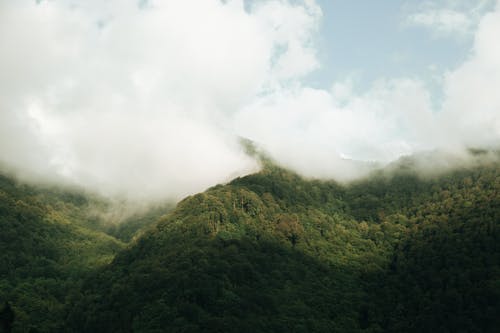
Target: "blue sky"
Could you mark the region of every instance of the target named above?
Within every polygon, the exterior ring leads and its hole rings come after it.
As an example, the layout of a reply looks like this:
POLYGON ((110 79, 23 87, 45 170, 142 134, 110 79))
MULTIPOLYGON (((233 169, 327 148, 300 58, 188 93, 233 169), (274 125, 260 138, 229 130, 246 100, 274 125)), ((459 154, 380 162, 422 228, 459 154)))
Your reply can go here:
MULTIPOLYGON (((412 24, 407 21, 409 16, 426 8, 441 9, 446 8, 445 1, 426 2, 421 0, 380 0, 376 1, 356 0, 319 0, 323 14, 317 39, 318 54, 322 67, 307 78, 312 86, 326 87, 336 81, 348 78, 354 79, 356 88, 362 90, 367 89, 374 80, 391 77, 418 77, 432 86, 434 94, 439 94, 439 87, 434 84, 433 77, 437 72, 443 72, 453 69, 463 62, 469 54, 473 40, 473 34, 437 34, 432 27, 412 24)), ((455 1, 451 7, 464 13, 478 5, 479 1, 455 1)), ((481 9, 482 13, 492 9, 495 1, 486 1, 481 9)))

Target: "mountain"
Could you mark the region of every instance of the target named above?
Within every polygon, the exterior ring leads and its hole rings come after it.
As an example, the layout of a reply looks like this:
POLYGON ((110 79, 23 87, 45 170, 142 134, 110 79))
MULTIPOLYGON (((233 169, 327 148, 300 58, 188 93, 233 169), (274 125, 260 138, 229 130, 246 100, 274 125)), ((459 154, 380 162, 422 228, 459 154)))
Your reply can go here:
POLYGON ((159 208, 131 217, 123 224, 109 226, 103 214, 95 214, 96 207, 106 207, 106 201, 83 194, 16 184, 9 178, 0 178, 0 221, 3 231, 0 237, 2 267, 10 267, 0 272, 0 302, 8 301, 15 314, 14 331, 122 332, 496 332, 500 324, 500 164, 496 158, 481 157, 475 162, 441 172, 420 172, 420 158, 406 158, 361 180, 346 185, 330 181, 307 179, 265 160, 262 171, 183 199, 174 210, 159 208))
MULTIPOLYGON (((3 302, 8 301, 15 313, 14 331, 23 332, 31 331, 48 332, 62 331, 67 308, 75 294, 79 291, 81 283, 90 272, 110 263, 116 254, 125 248, 126 244, 113 234, 130 225, 127 220, 118 229, 99 216, 108 211, 110 203, 103 199, 79 191, 54 187, 25 185, 17 182, 10 176, 0 175, 0 306, 6 307, 3 302)), ((121 234, 130 235, 130 231, 121 234)))
POLYGON ((79 194, 46 189, 42 190, 32 186, 20 185, 8 177, 0 176, 0 300, 8 300, 15 309, 17 328, 21 331, 26 331, 31 328, 36 328, 41 331, 56 331, 62 329, 61 324, 64 315, 66 299, 71 296, 72 291, 78 289, 78 284, 89 270, 110 262, 115 254, 124 248, 124 244, 105 234, 85 226, 86 218, 84 211, 89 199, 79 194))
POLYGON ((332 182, 304 179, 293 173, 270 165, 257 174, 241 178, 185 199, 166 217, 128 249, 119 253, 112 263, 86 281, 83 296, 68 317, 68 324, 74 331, 97 332, 400 332, 438 331, 443 332, 494 332, 499 327, 500 293, 499 275, 500 253, 500 182, 499 165, 495 162, 425 178, 406 168, 379 173, 349 186, 342 186, 332 182))

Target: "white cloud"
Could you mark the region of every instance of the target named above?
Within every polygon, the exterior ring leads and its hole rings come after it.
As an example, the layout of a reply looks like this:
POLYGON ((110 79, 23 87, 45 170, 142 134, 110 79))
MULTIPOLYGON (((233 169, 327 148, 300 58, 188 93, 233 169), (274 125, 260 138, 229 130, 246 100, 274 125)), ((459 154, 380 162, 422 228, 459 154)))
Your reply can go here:
POLYGON ((295 80, 318 66, 310 38, 322 13, 313 2, 293 5, 285 1, 257 2, 247 12, 242 1, 198 1, 190 0, 150 1, 141 8, 133 1, 126 2, 114 0, 105 2, 42 1, 38 4, 34 1, 1 2, 0 7, 0 113, 0 160, 24 175, 34 174, 83 184, 106 194, 124 193, 133 197, 179 197, 240 174, 255 170, 255 162, 246 157, 227 130, 227 118, 256 95, 283 80, 295 80))
POLYGON ((433 107, 429 90, 423 82, 413 78, 381 79, 376 82, 364 93, 356 93, 351 80, 335 83, 330 91, 302 86, 284 89, 256 100, 243 108, 236 118, 236 128, 245 135, 263 144, 279 161, 309 176, 332 177, 349 180, 360 175, 360 171, 341 157, 348 157, 360 160, 388 162, 401 156, 424 150, 438 149, 452 151, 459 151, 467 147, 500 147, 500 96, 497 89, 500 85, 500 47, 497 41, 500 34, 500 3, 496 10, 482 17, 474 34, 474 46, 466 61, 440 79, 444 92, 443 105, 437 109, 433 107))
POLYGON ((300 86, 291 90, 287 89, 257 100, 243 109, 236 117, 236 127, 240 133, 261 143, 276 159, 309 176, 333 177, 345 180, 359 176, 359 170, 352 170, 353 166, 340 157, 347 156, 360 160, 387 162, 420 149, 433 148, 432 142, 428 140, 433 134, 432 119, 429 94, 419 81, 402 80, 383 80, 375 84, 365 95, 355 95, 349 89, 349 82, 344 85, 336 84, 332 92, 300 86), (420 132, 424 127, 428 133, 420 132))
POLYGON ((259 17, 263 26, 267 28, 265 33, 275 41, 275 50, 273 62, 273 74, 276 80, 291 79, 300 77, 319 67, 319 64, 316 58, 311 32, 315 31, 318 27, 318 19, 322 16, 321 9, 312 1, 306 1, 302 7, 294 6, 283 7, 283 2, 272 1, 267 2, 258 2, 254 9, 255 14, 259 17))
POLYGON ((446 74, 444 81, 445 100, 440 118, 443 124, 452 129, 450 135, 454 135, 454 142, 470 145, 485 145, 494 146, 499 144, 500 136, 500 95, 497 90, 500 85, 500 46, 497 39, 500 34, 500 1, 496 11, 489 13, 482 18, 476 33, 472 52, 468 60, 455 70, 446 74))
POLYGON ((314 2, 260 1, 245 9, 243 1, 199 1, 189 0, 151 1, 142 9, 132 2, 94 0, 85 3, 44 1, 37 5, 31 1, 0 2, 0 161, 22 174, 78 183, 108 195, 122 194, 130 198, 177 198, 256 169, 256 163, 244 154, 236 142, 239 135, 258 141, 279 162, 309 176, 351 179, 364 172, 347 159, 388 162, 403 155, 426 149, 498 145, 500 138, 500 99, 496 88, 500 86, 500 51, 497 41, 500 31, 500 9, 481 17, 478 30, 473 32, 474 46, 466 62, 443 76, 444 101, 441 109, 433 110, 429 90, 420 80, 413 78, 381 78, 363 93, 357 92, 352 81, 334 82, 331 89, 310 88, 302 82, 303 76, 318 68, 314 38, 322 12, 314 2))
POLYGON ((431 10, 424 12, 416 13, 409 16, 408 20, 410 24, 418 25, 430 28, 435 29, 437 33, 446 35, 455 33, 462 34, 468 34, 471 30, 473 23, 470 17, 464 13, 453 10, 445 9, 439 10, 431 10))
POLYGON ((405 23, 410 26, 420 26, 431 30, 436 37, 448 37, 450 36, 459 38, 472 37, 479 21, 490 6, 493 0, 469 1, 468 0, 450 1, 441 2, 427 1, 420 2, 418 7, 410 12, 405 19, 405 23))

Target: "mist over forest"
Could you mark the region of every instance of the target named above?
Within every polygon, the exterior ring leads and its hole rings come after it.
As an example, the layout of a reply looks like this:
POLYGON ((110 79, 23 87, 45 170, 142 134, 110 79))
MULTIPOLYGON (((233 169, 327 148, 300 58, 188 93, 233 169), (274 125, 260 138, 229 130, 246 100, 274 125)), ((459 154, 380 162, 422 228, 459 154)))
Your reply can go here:
POLYGON ((459 2, 446 10, 432 2, 400 14, 408 26, 428 14, 450 13, 460 19, 462 11, 476 13, 467 24, 461 21, 454 24, 471 27, 462 41, 463 57, 428 80, 424 77, 385 74, 361 88, 355 73, 319 86, 309 78, 327 70, 341 56, 333 53, 330 59, 324 59, 326 41, 329 9, 323 1, 205 1, 201 4, 195 1, 109 1, 105 4, 93 0, 80 5, 72 1, 23 1, 1 3, 0 44, 1 97, 0 102, 0 163, 23 179, 62 182, 81 186, 108 196, 120 196, 135 199, 179 199, 235 177, 258 171, 258 163, 246 155, 239 144, 241 136, 256 142, 280 164, 308 177, 342 180, 357 179, 367 171, 352 165, 351 160, 385 164, 420 151, 442 150, 456 153, 471 148, 497 149, 500 137, 499 98, 496 89, 500 82, 500 58, 496 36, 500 12, 493 1, 486 1, 474 8, 468 8, 467 1, 459 2))
POLYGON ((317 0, 153 0, 129 1, 19 0, 0 3, 0 332, 496 332, 500 326, 500 96, 500 0, 362 2, 317 0))

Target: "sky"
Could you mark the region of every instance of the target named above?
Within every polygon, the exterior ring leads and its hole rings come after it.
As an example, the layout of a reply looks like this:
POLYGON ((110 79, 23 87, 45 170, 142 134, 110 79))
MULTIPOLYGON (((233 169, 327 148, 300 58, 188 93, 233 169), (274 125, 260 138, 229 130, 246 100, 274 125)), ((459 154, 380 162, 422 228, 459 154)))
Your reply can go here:
POLYGON ((320 88, 328 87, 333 81, 352 80, 358 91, 365 91, 375 80, 385 77, 410 77, 424 80, 436 102, 441 101, 442 95, 439 79, 445 71, 449 71, 459 66, 468 56, 474 40, 474 33, 482 16, 495 8, 495 1, 485 0, 431 1, 413 0, 409 1, 322 0, 318 2, 322 9, 323 16, 320 23, 317 43, 318 57, 322 64, 322 69, 310 74, 307 84, 320 88))
POLYGON ((78 1, 74 0, 7 0, 0 4, 0 165, 23 179, 75 184, 107 196, 120 196, 133 200, 174 200, 259 169, 259 163, 245 154, 238 140, 243 137, 253 140, 280 164, 309 177, 349 180, 364 174, 351 161, 389 163, 403 156, 431 150, 460 151, 468 147, 497 148, 500 142, 500 0, 395 1, 327 0, 205 0, 78 1))

